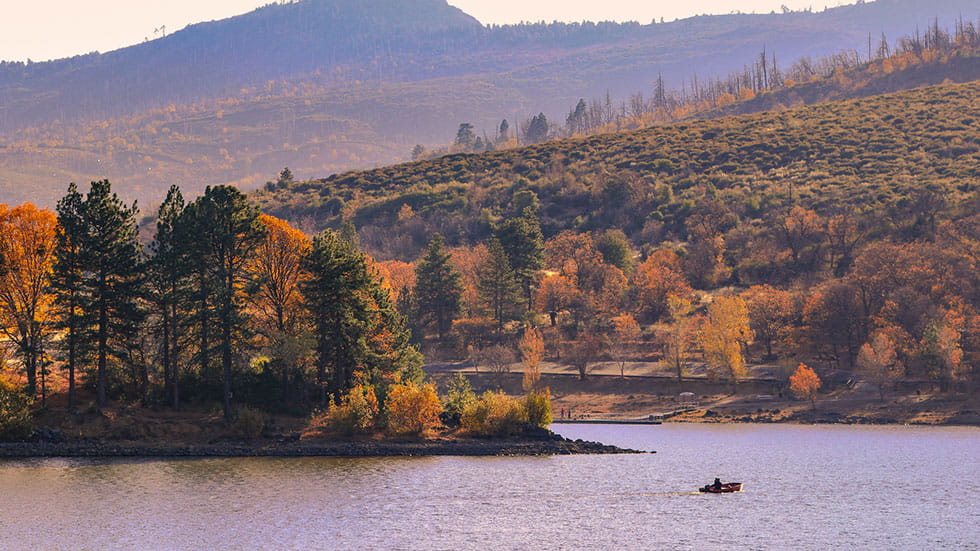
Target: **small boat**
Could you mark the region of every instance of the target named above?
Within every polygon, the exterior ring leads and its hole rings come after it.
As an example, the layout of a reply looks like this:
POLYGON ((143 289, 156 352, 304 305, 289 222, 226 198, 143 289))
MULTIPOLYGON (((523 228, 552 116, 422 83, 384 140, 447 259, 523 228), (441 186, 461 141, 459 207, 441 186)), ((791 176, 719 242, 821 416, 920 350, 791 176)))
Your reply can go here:
POLYGON ((720 488, 717 488, 713 485, 706 485, 698 490, 702 493, 734 493, 742 491, 743 484, 739 482, 734 482, 732 483, 728 483, 722 484, 720 488))

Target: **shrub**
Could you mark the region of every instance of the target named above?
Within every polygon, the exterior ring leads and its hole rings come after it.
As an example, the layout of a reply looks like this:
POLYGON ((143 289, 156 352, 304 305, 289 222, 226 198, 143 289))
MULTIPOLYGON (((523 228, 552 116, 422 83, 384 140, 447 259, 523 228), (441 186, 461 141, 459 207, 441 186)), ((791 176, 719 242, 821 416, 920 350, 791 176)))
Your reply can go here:
POLYGON ((546 427, 552 423, 552 408, 550 391, 546 389, 541 392, 529 392, 524 399, 524 406, 529 424, 542 427, 546 427))
POLYGON ((31 437, 33 431, 29 397, 18 391, 11 385, 0 378, 0 441, 18 441, 25 440, 31 437))
POLYGON ((266 415, 262 411, 245 406, 237 409, 236 414, 231 426, 231 431, 234 437, 246 440, 250 440, 260 437, 267 425, 266 415))
POLYGON ((477 398, 468 379, 461 373, 456 373, 448 386, 444 410, 442 417, 444 423, 451 426, 459 426, 461 421, 462 416, 467 407, 476 402, 477 398))
POLYGON ((303 433, 303 439, 328 434, 337 434, 348 436, 367 433, 374 429, 379 410, 376 396, 373 388, 359 385, 351 389, 348 393, 342 397, 340 404, 331 403, 326 412, 322 412, 313 416, 307 428, 303 433))
POLYGON ((408 434, 421 435, 426 431, 439 426, 442 407, 433 384, 421 385, 411 382, 406 383, 393 385, 389 390, 386 404, 388 425, 388 432, 395 434, 408 434))
POLYGON ((521 433, 527 420, 527 413, 521 400, 509 397, 501 392, 486 391, 478 400, 468 406, 463 413, 461 420, 462 427, 467 431, 477 435, 488 436, 505 436, 521 433))

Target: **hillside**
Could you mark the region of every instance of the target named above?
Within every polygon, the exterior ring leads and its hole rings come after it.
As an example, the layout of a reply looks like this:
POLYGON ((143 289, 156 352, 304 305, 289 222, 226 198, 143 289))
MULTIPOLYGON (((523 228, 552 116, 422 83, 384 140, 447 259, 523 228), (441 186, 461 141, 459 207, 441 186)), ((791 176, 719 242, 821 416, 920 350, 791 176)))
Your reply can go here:
POLYGON ((152 202, 172 183, 179 182, 192 194, 209 184, 229 182, 252 188, 287 166, 305 177, 402 161, 415 143, 444 143, 462 121, 471 121, 480 132, 508 118, 514 128, 538 111, 559 116, 579 98, 609 95, 617 99, 646 88, 661 74, 670 87, 679 87, 696 74, 701 78, 723 74, 751 60, 764 46, 786 63, 799 57, 827 55, 843 48, 862 50, 869 34, 899 36, 937 15, 944 26, 975 7, 967 0, 942 0, 925 5, 911 0, 884 0, 811 13, 711 16, 657 24, 531 24, 488 28, 442 0, 308 0, 285 5, 270 5, 236 18, 195 25, 160 39, 105 54, 92 54, 46 63, 0 63, 0 201, 52 204, 69 182, 109 177, 127 197, 152 202))
POLYGON ((382 258, 413 259, 432 231, 439 231, 452 243, 475 243, 488 236, 493 223, 512 212, 515 193, 533 190, 541 204, 539 214, 546 236, 565 230, 585 231, 620 228, 636 243, 655 245, 664 240, 687 238, 692 217, 714 207, 740 221, 740 226, 762 231, 794 204, 828 215, 843 213, 877 218, 875 226, 899 234, 917 224, 918 199, 931 192, 942 199, 943 209, 976 192, 980 173, 980 134, 976 131, 980 113, 980 80, 969 83, 941 85, 863 99, 554 142, 478 155, 461 155, 336 176, 317 181, 268 186, 252 196, 266 212, 311 227, 337 226, 344 216, 359 228, 363 245, 382 258))

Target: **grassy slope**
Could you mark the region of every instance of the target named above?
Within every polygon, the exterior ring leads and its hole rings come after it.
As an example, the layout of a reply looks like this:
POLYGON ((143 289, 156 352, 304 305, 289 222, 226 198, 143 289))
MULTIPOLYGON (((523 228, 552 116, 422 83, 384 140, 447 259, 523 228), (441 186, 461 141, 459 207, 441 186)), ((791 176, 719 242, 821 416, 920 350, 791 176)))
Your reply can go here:
MULTIPOLYGON (((488 234, 489 222, 504 214, 515 191, 532 190, 541 198, 541 217, 546 233, 619 227, 641 242, 651 227, 661 225, 678 235, 695 204, 707 195, 717 196, 744 221, 763 218, 793 202, 825 212, 885 209, 899 206, 916 190, 928 185, 953 199, 976 190, 980 173, 980 103, 980 81, 963 84, 949 84, 856 100, 583 138, 479 155, 460 155, 335 176, 320 181, 297 183, 287 189, 261 191, 252 196, 270 214, 294 220, 313 219, 319 227, 337 224, 343 207, 360 228, 398 230, 397 213, 409 204, 428 229, 442 231, 453 242, 476 241, 488 234)), ((397 250, 385 250, 382 243, 371 244, 388 256, 412 256, 401 240, 397 250)), ((420 231, 412 246, 420 247, 427 235, 420 231)))

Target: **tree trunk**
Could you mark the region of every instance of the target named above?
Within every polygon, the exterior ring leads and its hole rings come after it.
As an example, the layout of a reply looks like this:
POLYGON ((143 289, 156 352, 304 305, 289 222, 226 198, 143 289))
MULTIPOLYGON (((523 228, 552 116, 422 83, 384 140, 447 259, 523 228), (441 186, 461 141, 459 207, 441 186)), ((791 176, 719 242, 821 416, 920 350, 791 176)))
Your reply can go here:
POLYGON ((26 369, 27 373, 27 391, 29 396, 33 399, 37 391, 37 378, 36 365, 31 362, 29 354, 25 358, 26 369))
POLYGON ((76 350, 77 346, 76 339, 76 327, 73 319, 69 322, 68 333, 68 339, 69 343, 68 350, 68 372, 69 370, 68 381, 69 386, 68 395, 68 411, 73 412, 77 409, 76 398, 75 380, 76 350))
POLYGON ((222 310, 222 354, 223 376, 223 402, 224 416, 226 421, 231 421, 232 415, 232 319, 234 284, 233 278, 230 274, 227 276, 225 293, 227 293, 222 310))
POLYGON ((100 297, 98 339, 98 356, 97 379, 97 406, 102 409, 108 406, 107 391, 107 386, 108 382, 107 375, 108 347, 108 308, 104 296, 105 285, 101 285, 102 293, 103 297, 100 297))
POLYGON ((169 309, 166 304, 163 311, 162 324, 163 333, 162 344, 162 355, 165 395, 169 396, 173 396, 173 376, 171 366, 171 357, 170 324, 169 309))

